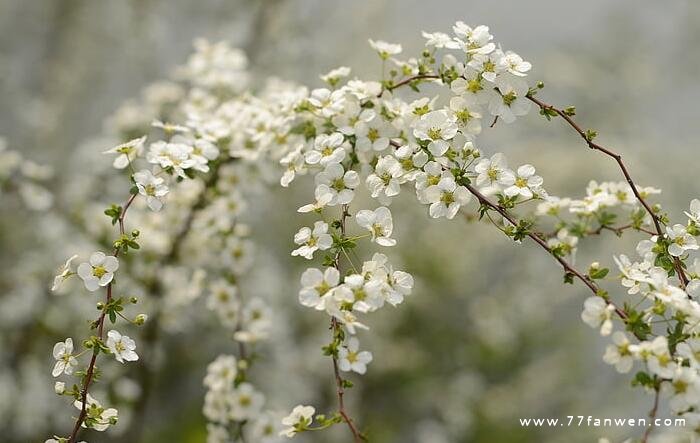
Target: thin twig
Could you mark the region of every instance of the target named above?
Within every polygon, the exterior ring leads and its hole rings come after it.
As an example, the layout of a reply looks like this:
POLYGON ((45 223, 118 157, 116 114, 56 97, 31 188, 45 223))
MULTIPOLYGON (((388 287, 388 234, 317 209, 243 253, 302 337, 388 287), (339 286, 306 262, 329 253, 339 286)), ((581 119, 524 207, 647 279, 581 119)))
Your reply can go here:
MULTIPOLYGON (((574 276, 588 287, 593 294, 600 295, 600 290, 596 284, 589 278, 585 276, 562 257, 554 252, 541 237, 529 231, 526 235, 551 255, 564 269, 568 273, 574 276)), ((481 204, 486 206, 497 212, 514 226, 518 226, 518 221, 502 207, 490 200, 470 184, 465 184, 466 188, 476 197, 481 204)), ((627 315, 623 310, 616 306, 611 301, 606 301, 614 307, 616 313, 623 321, 627 319, 627 315)))
MULTIPOLYGON (((585 142, 589 148, 600 152, 615 160, 625 179, 634 194, 636 198, 650 216, 654 225, 657 234, 661 237, 664 235, 660 218, 646 201, 640 193, 627 168, 622 159, 621 154, 594 142, 592 138, 574 121, 570 114, 550 104, 544 102, 538 99, 532 94, 528 94, 527 98, 538 106, 541 110, 553 112, 560 116, 573 129, 574 129, 585 142)), ((689 280, 679 259, 674 257, 674 268, 679 277, 682 287, 685 288, 689 280)))
POLYGON ((642 437, 641 443, 647 443, 649 437, 654 428, 654 423, 658 410, 660 394, 660 390, 658 386, 655 389, 655 394, 654 399, 653 406, 649 414, 650 420, 650 425, 646 429, 642 437))
MULTIPOLYGON (((95 347, 88 368, 86 372, 81 391, 81 402, 82 404, 80 413, 76 421, 71 434, 67 443, 74 443, 78 435, 87 414, 87 400, 88 390, 93 380, 97 357, 99 352, 99 347, 95 347)), ((121 236, 125 235, 125 218, 128 210, 138 194, 131 194, 129 198, 121 210, 118 218, 119 232, 121 236)), ((100 341, 104 340, 104 324, 107 310, 104 308, 96 321, 100 341)), ((106 287, 105 307, 112 301, 112 281, 106 287)), ((114 247, 113 256, 118 257, 121 247, 114 247)))
MULTIPOLYGON (((354 422, 345 409, 344 398, 344 380, 341 375, 339 370, 338 359, 336 355, 332 355, 332 359, 336 388, 336 392, 338 400, 338 412, 347 425, 353 436, 354 442, 359 443, 365 441, 365 438, 357 428, 354 422)), ((346 221, 349 216, 348 205, 342 205, 339 230, 342 237, 345 237, 346 227, 346 221)), ((336 253, 333 266, 340 272, 340 255, 342 250, 342 246, 336 253)), ((331 326, 334 336, 341 326, 334 316, 331 320, 331 326)))

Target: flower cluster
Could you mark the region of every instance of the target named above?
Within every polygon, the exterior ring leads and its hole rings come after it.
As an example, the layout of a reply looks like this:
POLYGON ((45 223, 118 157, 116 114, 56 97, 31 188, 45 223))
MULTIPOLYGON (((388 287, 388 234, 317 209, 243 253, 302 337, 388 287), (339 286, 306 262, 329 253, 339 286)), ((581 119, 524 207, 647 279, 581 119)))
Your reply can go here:
MULTIPOLYGON (((698 248, 697 237, 700 233, 695 216, 700 203, 693 199, 686 224, 668 224, 662 235, 654 235, 639 242, 636 249, 637 258, 631 258, 623 254, 614 258, 621 275, 621 283, 632 300, 624 305, 624 320, 626 332, 618 330, 612 333, 612 344, 608 346, 603 359, 622 373, 630 372, 636 363, 642 366, 634 379, 637 383, 668 395, 670 408, 677 413, 684 413, 692 418, 700 403, 700 363, 697 358, 699 347, 697 338, 700 334, 700 304, 695 300, 700 293, 700 259, 692 256, 698 248), (681 263, 680 268, 676 268, 677 262, 681 263)), ((590 327, 600 328, 601 335, 610 335, 614 328, 614 307, 607 297, 592 297, 586 300, 582 318, 590 327)))
POLYGON ((272 80, 257 96, 243 92, 248 84, 245 55, 227 45, 197 41, 195 53, 178 73, 190 88, 169 84, 152 91, 148 125, 165 135, 151 144, 135 130, 144 124, 124 110, 113 123, 132 139, 109 150, 115 168, 127 172, 132 186, 128 202, 104 211, 119 228, 112 255, 97 251, 74 269, 75 256, 69 258, 54 280, 54 289, 76 274, 90 293, 104 289, 106 298, 98 304, 97 334, 82 342, 84 350, 76 353, 71 337, 54 345, 54 376, 84 374, 82 385, 67 389, 64 382, 56 382, 55 392, 73 397, 80 414, 76 425, 102 431, 117 421, 117 410, 103 407, 88 393, 99 353, 111 355, 120 363, 138 360, 135 341, 115 330, 105 331, 105 323, 123 318, 134 324, 144 323, 144 314, 130 320, 123 314, 125 299, 113 295, 121 255, 140 248, 140 231, 125 229, 125 214, 137 197, 154 212, 161 211, 166 200, 177 208, 189 208, 185 216, 163 216, 151 223, 153 247, 172 259, 187 247, 187 260, 162 261, 154 284, 167 288, 168 307, 188 303, 207 292, 207 304, 238 345, 238 355, 221 355, 209 365, 204 381, 207 390, 203 411, 208 421, 208 442, 237 440, 268 441, 345 422, 357 443, 365 438, 345 407, 343 396, 352 383, 344 373, 366 374, 374 356, 360 345, 360 338, 370 328, 368 315, 386 306, 398 306, 413 292, 414 280, 410 273, 395 268, 387 254, 397 242, 391 204, 403 194, 413 194, 431 218, 453 219, 470 209, 517 242, 529 237, 563 266, 565 283, 581 282, 595 294, 584 302, 582 320, 613 340, 602 359, 624 373, 639 365, 633 383, 669 397, 673 411, 700 420, 700 347, 700 259, 694 256, 700 248, 700 200, 692 201, 685 223, 672 223, 660 206, 645 201, 660 190, 635 185, 619 156, 594 143, 595 131, 584 131, 572 122, 573 108, 560 110, 535 98, 541 85, 531 89, 524 79, 532 66, 514 52, 501 50, 485 25, 473 27, 457 21, 451 33, 423 33, 426 48, 416 57, 401 60, 402 45, 369 40, 382 65, 382 77, 373 81, 350 78, 351 68, 341 66, 320 77, 327 86, 310 90, 272 80), (303 175, 313 175, 313 194, 297 211, 310 220, 294 234, 292 256, 320 261, 300 274, 299 304, 324 314, 332 335, 322 352, 332 359, 339 410, 326 417, 311 406, 297 405, 278 427, 272 413, 264 411, 265 397, 250 383, 248 347, 269 337, 272 323, 269 305, 257 294, 244 298, 241 279, 251 268, 253 253, 249 227, 239 221, 248 206, 246 187, 280 164, 280 184, 286 187, 303 175), (487 115, 491 125, 512 122, 529 111, 533 102, 545 118, 563 117, 592 148, 613 157, 621 167, 625 182, 590 182, 582 199, 549 196, 535 167, 528 163, 510 169, 504 154, 483 152, 477 143, 487 115), (629 230, 644 235, 634 259, 622 254, 614 257, 621 274, 619 279, 630 300, 619 303, 602 286, 610 271, 595 261, 584 273, 573 266, 580 241, 607 231, 620 235, 629 230), (169 238, 159 238, 156 230, 170 224, 184 227, 169 238), (521 217, 516 211, 531 202, 539 203, 532 213, 521 217), (84 371, 79 358, 88 351, 93 356, 84 371), (184 268, 194 268, 191 280, 180 274, 184 268), (401 95, 409 87, 419 96, 401 95))
MULTIPOLYGON (((425 34, 427 46, 419 58, 397 59, 402 50, 400 45, 370 40, 370 44, 382 60, 383 78, 378 81, 348 80, 350 69, 342 66, 321 77, 328 85, 299 96, 287 119, 291 122, 285 135, 287 154, 279 161, 286 170, 280 182, 287 187, 299 174, 314 173, 314 200, 299 208, 299 212, 316 214, 320 218, 299 230, 293 239, 298 247, 291 254, 309 259, 322 253, 325 269, 311 267, 302 274, 299 300, 302 305, 324 312, 330 317, 333 339, 323 350, 334 360, 336 371, 364 374, 372 358, 371 352, 359 350, 358 329, 368 329, 363 316, 387 305, 398 306, 412 290, 414 283, 411 274, 394 269, 384 252, 375 252, 371 259, 359 262, 355 250, 360 240, 365 239, 381 247, 395 246, 393 217, 389 205, 410 184, 418 201, 427 206, 430 217, 452 219, 470 202, 475 192, 498 198, 501 205, 510 208, 525 202, 546 197, 542 179, 528 163, 512 171, 501 153, 485 158, 475 144, 482 127, 481 118, 487 112, 496 119, 511 122, 528 111, 530 104, 526 97, 529 89, 523 78, 531 66, 514 53, 504 52, 493 43, 487 27, 472 28, 458 21, 452 37, 441 33, 425 34), (407 100, 398 95, 400 87, 406 85, 417 91, 424 81, 443 87, 447 97, 431 96, 407 100), (357 203, 363 191, 379 204, 375 206, 357 203)), ((288 418, 287 436, 309 428, 310 414, 299 411, 288 418)), ((340 403, 340 420, 348 424, 356 440, 361 436, 340 403)), ((346 381, 337 374, 339 397, 346 381)), ((322 428, 329 423, 322 420, 316 426, 322 428)))
POLYGON ((245 373, 248 368, 246 360, 238 360, 234 355, 221 355, 208 366, 204 382, 207 389, 203 412, 209 423, 207 427, 208 436, 207 443, 223 443, 243 438, 247 441, 271 442, 275 440, 279 431, 273 412, 264 411, 265 398, 263 394, 257 391, 250 383, 245 381, 245 373))

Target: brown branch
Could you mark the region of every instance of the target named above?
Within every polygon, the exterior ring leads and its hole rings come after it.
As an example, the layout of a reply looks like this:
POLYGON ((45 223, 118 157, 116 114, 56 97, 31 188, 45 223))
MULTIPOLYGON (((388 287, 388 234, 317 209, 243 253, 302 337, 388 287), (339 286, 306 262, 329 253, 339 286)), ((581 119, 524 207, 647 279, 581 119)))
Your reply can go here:
MULTIPOLYGON (((640 193, 620 155, 612 150, 594 142, 590 136, 574 121, 570 114, 538 99, 533 94, 527 94, 527 98, 538 106, 542 111, 555 113, 565 120, 568 125, 579 134, 589 148, 600 152, 615 160, 625 179, 634 194, 636 198, 650 216, 653 222, 657 234, 661 237, 665 234, 663 233, 661 220, 652 208, 646 201, 640 193)), ((682 287, 685 288, 689 280, 685 272, 679 259, 674 256, 674 268, 679 277, 682 287)))
POLYGON ((658 410, 660 394, 660 389, 657 385, 655 388, 655 395, 654 399, 653 406, 649 414, 650 420, 650 424, 645 431, 641 439, 641 443, 647 443, 649 437, 654 428, 654 423, 658 410))
MULTIPOLYGON (((85 376, 80 394, 82 404, 80 413, 76 421, 67 443, 74 443, 76 440, 81 428, 87 414, 87 400, 88 390, 93 380, 97 357, 99 352, 99 347, 95 347, 87 370, 85 376)), ((101 342, 104 338, 104 327, 106 312, 106 306, 112 301, 112 281, 106 287, 105 307, 96 321, 98 332, 98 336, 101 342)), ((119 232, 121 236, 125 235, 125 218, 128 210, 138 194, 131 194, 129 198, 121 210, 118 218, 119 232)), ((118 257, 121 247, 116 245, 113 252, 113 257, 118 257)))
MULTIPOLYGON (((355 443, 360 443, 366 440, 362 434, 357 428, 354 422, 347 412, 344 403, 344 380, 340 374, 337 355, 333 354, 332 359, 336 388, 336 392, 338 400, 338 412, 348 427, 352 434, 355 443)), ((340 232, 341 236, 345 235, 347 216, 349 218, 348 205, 342 205, 340 221, 340 232)), ((334 335, 334 341, 336 336, 336 332, 342 327, 335 317, 331 318, 331 329, 334 335)), ((336 253, 333 266, 340 272, 340 256, 342 249, 339 249, 336 253)))
POLYGON ((441 76, 434 74, 420 74, 407 78, 393 85, 387 86, 380 92, 378 96, 381 97, 385 89, 390 92, 396 89, 411 83, 412 82, 417 80, 428 79, 439 79, 441 76))
MULTIPOLYGON (((526 235, 552 256, 564 269, 568 273, 574 276, 588 287, 593 294, 599 295, 600 290, 596 283, 576 269, 567 261, 562 257, 554 252, 541 237, 529 231, 526 235)), ((504 218, 510 222, 514 226, 518 226, 518 220, 506 211, 506 209, 491 201, 479 191, 470 184, 465 184, 466 188, 476 197, 481 204, 486 206, 500 214, 504 218)), ((608 300, 606 300, 608 304, 612 305, 616 313, 623 321, 627 319, 626 313, 621 309, 608 300)))

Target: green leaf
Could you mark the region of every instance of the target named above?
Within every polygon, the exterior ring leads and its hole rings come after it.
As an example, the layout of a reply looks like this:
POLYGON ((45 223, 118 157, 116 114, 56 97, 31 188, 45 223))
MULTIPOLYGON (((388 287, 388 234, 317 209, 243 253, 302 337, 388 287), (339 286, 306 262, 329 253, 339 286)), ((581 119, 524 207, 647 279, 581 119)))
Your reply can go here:
POLYGON ((591 269, 589 272, 589 276, 593 279, 601 279, 605 277, 609 273, 609 269, 607 268, 594 268, 596 269, 591 269))

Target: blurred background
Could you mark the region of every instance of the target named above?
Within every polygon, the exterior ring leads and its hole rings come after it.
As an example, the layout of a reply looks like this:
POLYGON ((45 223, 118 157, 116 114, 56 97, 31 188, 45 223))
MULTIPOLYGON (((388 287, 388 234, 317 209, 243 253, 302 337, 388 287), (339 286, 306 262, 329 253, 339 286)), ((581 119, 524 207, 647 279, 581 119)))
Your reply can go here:
MULTIPOLYGON (((52 392, 50 349, 59 338, 83 336, 94 311, 85 294, 50 294, 52 271, 75 250, 90 250, 91 244, 71 221, 79 217, 87 201, 110 204, 110 160, 100 154, 114 143, 113 115, 152 82, 166 78, 190 54, 194 37, 228 41, 248 52, 254 82, 272 76, 321 87, 318 75, 340 65, 351 66, 358 78, 376 77, 381 67, 367 44, 368 37, 403 43, 405 55, 417 53, 424 43, 419 31, 449 31, 455 20, 488 25, 498 41, 533 63, 530 81, 545 81, 542 98, 562 106, 575 104, 582 124, 600 133, 600 141, 622 153, 638 182, 664 189, 659 201, 676 216, 700 193, 696 160, 700 135, 697 106, 700 101, 700 3, 693 1, 656 2, 592 0, 574 3, 551 0, 520 1, 306 0, 141 0, 102 2, 83 0, 0 0, 0 133, 11 150, 54 171, 34 171, 36 180, 55 193, 50 203, 40 190, 25 193, 23 203, 3 191, 0 198, 0 435, 6 443, 40 441, 70 425, 69 406, 52 392), (86 176, 103 177, 96 188, 86 176)), ((396 234, 400 247, 390 252, 399 267, 413 274, 417 283, 413 295, 397 309, 387 309, 372 317, 364 345, 376 355, 368 373, 348 395, 351 410, 377 443, 517 442, 589 442, 606 435, 617 441, 642 434, 642 429, 570 427, 558 428, 521 428, 518 417, 644 417, 653 398, 629 387, 629 376, 619 375, 600 360, 606 342, 578 319, 586 293, 579 286, 564 286, 558 267, 531 244, 515 245, 490 226, 459 221, 435 223, 410 197, 397 201, 396 234)), ((258 267, 245 284, 275 305, 274 339, 260 350, 261 362, 253 377, 271 405, 283 412, 298 403, 333 407, 331 364, 319 353, 325 339, 317 314, 297 305, 295 281, 306 263, 288 257, 293 233, 308 219, 289 216, 308 196, 309 183, 290 190, 275 189, 256 201, 247 217, 253 223, 258 267)), ((201 381, 207 362, 233 346, 201 303, 193 303, 174 327, 164 326, 145 358, 130 368, 104 368, 124 375, 118 384, 104 388, 122 403, 123 419, 113 432, 87 435, 89 442, 204 442, 201 381)), ((486 153, 506 152, 513 163, 534 163, 552 194, 580 196, 589 179, 619 180, 614 163, 586 149, 569 129, 557 122, 547 123, 535 112, 513 124, 483 131, 480 146, 486 153)), ((618 241, 602 238, 583 245, 576 259, 584 266, 594 259, 609 264, 613 253, 634 250, 635 233, 618 241)), ((346 429, 299 437, 302 442, 347 442, 346 429)), ((689 441, 686 436, 659 434, 655 441, 689 441)))

